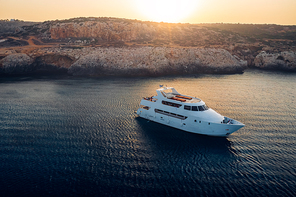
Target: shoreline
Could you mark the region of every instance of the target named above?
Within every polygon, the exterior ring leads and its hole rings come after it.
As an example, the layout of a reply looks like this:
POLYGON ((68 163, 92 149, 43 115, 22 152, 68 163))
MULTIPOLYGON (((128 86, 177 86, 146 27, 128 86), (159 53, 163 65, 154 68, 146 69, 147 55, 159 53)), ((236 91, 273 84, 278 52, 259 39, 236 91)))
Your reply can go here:
POLYGON ((166 75, 152 76, 123 76, 125 75, 117 76, 112 75, 106 76, 78 76, 68 75, 67 73, 61 74, 62 73, 56 74, 52 74, 54 73, 48 74, 45 73, 41 74, 30 74, 22 75, 24 74, 12 75, 0 75, 0 81, 15 80, 24 81, 28 80, 41 79, 64 79, 120 79, 120 78, 124 79, 128 79, 132 78, 135 79, 150 78, 148 79, 155 78, 161 78, 165 77, 174 78, 180 78, 185 77, 183 78, 192 77, 197 78, 209 75, 218 76, 216 77, 227 75, 243 75, 252 72, 260 72, 269 74, 273 75, 274 74, 282 74, 295 75, 296 73, 296 72, 291 72, 280 70, 272 70, 262 69, 254 67, 250 68, 248 68, 243 71, 245 72, 239 73, 235 73, 225 74, 215 73, 213 74, 209 73, 187 74, 166 75))
POLYGON ((240 59, 232 55, 227 51, 223 49, 180 48, 160 47, 107 47, 91 47, 75 49, 50 47, 51 48, 41 48, 35 49, 29 53, 13 53, 0 59, 0 77, 29 76, 47 76, 62 75, 73 76, 96 77, 147 77, 174 76, 196 74, 241 74, 247 69, 255 69, 271 71, 290 72, 296 72, 295 62, 296 56, 295 52, 284 52, 276 54, 269 54, 263 51, 256 57, 254 66, 248 66, 246 61, 240 59), (286 65, 290 62, 290 66, 286 65))
POLYGON ((240 59, 232 55, 227 50, 221 49, 207 48, 209 49, 191 48, 155 47, 110 47, 106 48, 100 47, 90 47, 78 49, 60 48, 55 48, 39 48, 34 50, 29 53, 14 53, 7 56, 0 60, 0 73, 3 75, 24 75, 28 74, 65 73, 75 76, 157 76, 181 74, 225 74, 242 73, 247 67, 247 62, 240 59))

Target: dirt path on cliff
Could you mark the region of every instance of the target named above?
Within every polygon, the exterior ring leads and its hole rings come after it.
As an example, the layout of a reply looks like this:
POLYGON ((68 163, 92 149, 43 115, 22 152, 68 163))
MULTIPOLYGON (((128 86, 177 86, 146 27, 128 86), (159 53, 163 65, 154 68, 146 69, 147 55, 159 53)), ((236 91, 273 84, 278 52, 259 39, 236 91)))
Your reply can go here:
POLYGON ((22 46, 16 46, 6 47, 0 48, 0 54, 6 54, 11 53, 12 49, 13 50, 19 53, 29 53, 36 49, 41 48, 52 47, 57 45, 59 43, 50 43, 50 44, 42 42, 42 41, 34 36, 29 36, 28 39, 21 38, 15 37, 9 36, 11 37, 6 37, 14 40, 23 41, 24 41, 28 43, 28 45, 22 46), (38 45, 34 43, 34 40, 38 42, 39 43, 38 45))
MULTIPOLYGON (((30 36, 28 40, 27 41, 29 44, 29 46, 36 46, 36 45, 33 40, 33 39, 37 40, 36 37, 30 36)), ((39 40, 38 41, 42 43, 44 43, 39 40)))

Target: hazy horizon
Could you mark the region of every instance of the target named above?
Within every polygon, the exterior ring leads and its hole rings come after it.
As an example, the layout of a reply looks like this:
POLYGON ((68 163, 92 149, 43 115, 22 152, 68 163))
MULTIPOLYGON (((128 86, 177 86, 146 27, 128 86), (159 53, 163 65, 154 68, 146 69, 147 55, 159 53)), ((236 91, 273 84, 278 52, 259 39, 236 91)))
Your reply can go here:
POLYGON ((66 0, 62 1, 52 0, 29 0, 25 1, 17 0, 0 0, 1 5, 0 10, 0 19, 17 19, 25 21, 40 22, 52 20, 61 20, 80 17, 110 17, 131 19, 135 19, 143 21, 168 22, 173 23, 187 23, 196 24, 205 23, 260 24, 296 25, 296 1, 292 0, 274 1, 276 0, 263 0, 259 1, 251 0, 247 2, 240 2, 233 0, 226 0, 222 2, 217 0, 185 0, 181 1, 173 0, 128 0, 124 1, 115 0, 111 0, 107 2, 100 0, 86 0, 82 1, 76 0, 66 0))
POLYGON ((48 21, 57 21, 55 20, 61 21, 65 21, 77 18, 110 18, 128 20, 135 20, 145 22, 168 23, 177 24, 181 24, 204 25, 219 24, 223 24, 228 25, 226 24, 233 25, 270 25, 289 26, 296 26, 296 24, 284 24, 266 23, 240 23, 214 22, 207 22, 209 23, 203 22, 198 23, 182 22, 170 22, 160 21, 144 20, 132 18, 115 17, 103 16, 78 16, 80 17, 76 17, 66 18, 56 19, 40 21, 25 20, 17 18, 6 18, 0 19, 4 21, 7 20, 10 22, 15 21, 19 21, 36 23, 40 23, 48 21))

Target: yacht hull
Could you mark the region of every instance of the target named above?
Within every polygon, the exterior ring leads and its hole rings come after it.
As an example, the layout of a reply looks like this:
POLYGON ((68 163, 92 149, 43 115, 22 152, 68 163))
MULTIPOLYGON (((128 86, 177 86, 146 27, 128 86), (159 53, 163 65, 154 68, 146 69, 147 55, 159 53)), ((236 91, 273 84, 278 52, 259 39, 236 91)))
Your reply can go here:
POLYGON ((188 132, 205 135, 212 136, 226 137, 243 127, 245 125, 233 119, 229 119, 233 122, 232 124, 218 123, 211 122, 198 120, 198 119, 193 117, 189 117, 185 120, 177 119, 173 117, 167 116, 161 114, 150 112, 150 114, 147 110, 139 108, 137 112, 138 116, 142 118, 162 124, 168 126, 188 132))

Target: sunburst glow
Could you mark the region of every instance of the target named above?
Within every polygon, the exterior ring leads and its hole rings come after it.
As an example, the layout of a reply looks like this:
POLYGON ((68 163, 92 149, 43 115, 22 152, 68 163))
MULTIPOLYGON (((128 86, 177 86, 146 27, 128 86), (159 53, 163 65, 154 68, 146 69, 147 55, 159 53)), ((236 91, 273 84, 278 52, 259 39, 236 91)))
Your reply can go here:
POLYGON ((198 1, 196 0, 135 0, 139 11, 149 20, 160 22, 162 21, 165 22, 181 22, 181 20, 185 18, 191 14, 197 7, 198 1))

